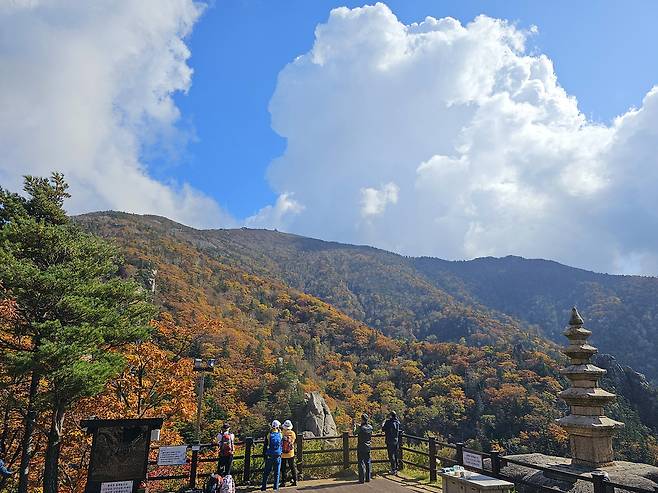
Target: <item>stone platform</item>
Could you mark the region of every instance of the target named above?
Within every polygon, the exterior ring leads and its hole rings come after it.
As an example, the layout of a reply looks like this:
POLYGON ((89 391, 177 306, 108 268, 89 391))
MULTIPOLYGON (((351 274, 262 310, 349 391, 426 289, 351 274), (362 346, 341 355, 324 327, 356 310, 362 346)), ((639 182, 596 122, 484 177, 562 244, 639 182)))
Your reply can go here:
MULTIPOLYGON (((591 479, 591 473, 596 470, 608 473, 611 482, 644 489, 651 491, 658 487, 658 467, 645 464, 617 461, 613 465, 596 469, 583 466, 577 466, 571 465, 571 459, 540 454, 509 455, 508 458, 522 461, 534 465, 551 468, 552 472, 545 473, 526 467, 510 464, 501 470, 504 475, 515 480, 522 480, 538 485, 555 488, 560 491, 572 493, 593 493, 593 487, 592 482, 570 479, 560 475, 561 472, 580 475, 591 479)), ((520 486, 516 489, 521 493, 530 489, 520 486)))

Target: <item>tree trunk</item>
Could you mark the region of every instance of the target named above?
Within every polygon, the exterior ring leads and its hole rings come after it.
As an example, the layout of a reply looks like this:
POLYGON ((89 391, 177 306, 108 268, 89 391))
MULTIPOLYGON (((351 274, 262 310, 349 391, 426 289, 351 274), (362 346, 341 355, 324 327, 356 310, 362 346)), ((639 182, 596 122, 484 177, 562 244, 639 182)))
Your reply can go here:
POLYGON ((58 493, 58 466, 61 447, 61 443, 65 413, 65 408, 62 403, 58 403, 53 413, 51 423, 45 457, 43 484, 43 493, 58 493))
POLYGON ((29 467, 32 454, 32 442, 36 419, 36 411, 34 408, 36 395, 38 390, 39 378, 38 374, 32 372, 28 397, 27 410, 26 416, 24 420, 24 431, 21 446, 22 451, 19 472, 18 493, 28 493, 29 467))

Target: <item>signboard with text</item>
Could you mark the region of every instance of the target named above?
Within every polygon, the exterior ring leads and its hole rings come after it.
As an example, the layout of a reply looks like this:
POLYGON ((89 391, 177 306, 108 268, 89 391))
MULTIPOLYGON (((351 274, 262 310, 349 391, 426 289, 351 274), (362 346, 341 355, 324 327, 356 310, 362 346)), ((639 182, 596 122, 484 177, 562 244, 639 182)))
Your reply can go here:
POLYGON ((157 464, 160 466, 183 465, 186 464, 187 456, 187 448, 186 444, 181 446, 176 446, 160 447, 158 455, 157 464))
POLYGON ((463 451, 463 462, 464 466, 482 470, 483 468, 483 460, 480 454, 463 451))
POLYGON ((151 439, 154 430, 162 429, 163 418, 121 419, 114 420, 96 419, 81 420, 81 428, 93 436, 85 493, 136 493, 141 481, 146 480, 151 439))
POLYGON ((91 460, 89 468, 89 481, 106 482, 115 482, 139 480, 143 479, 150 443, 150 430, 147 424, 122 427, 100 427, 95 434, 91 460))
POLYGON ((132 493, 133 489, 133 481, 119 481, 117 482, 107 482, 101 483, 100 493, 132 493))

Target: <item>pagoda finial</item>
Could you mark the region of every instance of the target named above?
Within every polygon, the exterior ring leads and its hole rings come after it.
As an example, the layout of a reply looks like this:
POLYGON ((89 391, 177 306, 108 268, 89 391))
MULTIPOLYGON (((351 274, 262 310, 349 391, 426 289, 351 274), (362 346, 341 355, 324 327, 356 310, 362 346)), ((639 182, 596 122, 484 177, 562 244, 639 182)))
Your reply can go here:
POLYGON ((569 325, 572 326, 584 325, 584 321, 580 315, 575 305, 572 309, 571 313, 571 317, 569 321, 569 325))

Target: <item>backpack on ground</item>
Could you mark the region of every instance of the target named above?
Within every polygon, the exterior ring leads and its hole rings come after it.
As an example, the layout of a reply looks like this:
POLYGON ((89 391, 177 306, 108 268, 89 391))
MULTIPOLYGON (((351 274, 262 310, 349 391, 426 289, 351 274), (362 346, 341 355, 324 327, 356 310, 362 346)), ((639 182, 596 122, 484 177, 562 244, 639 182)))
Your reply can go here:
POLYGON ((291 436, 287 435, 284 435, 282 441, 282 452, 283 454, 287 454, 293 451, 293 447, 294 447, 291 436))
POLYGON ((214 475, 209 476, 207 480, 203 489, 204 493, 220 493, 220 488, 223 483, 222 477, 217 474, 212 474, 214 475))
POLYGON ((271 432, 269 436, 269 445, 267 451, 267 455, 273 456, 277 456, 281 455, 282 449, 282 434, 279 432, 271 432))
POLYGON ((230 456, 233 452, 232 441, 230 433, 223 433, 220 442, 220 456, 230 456))
POLYGON ((231 475, 228 475, 223 478, 223 480, 219 489, 219 493, 235 493, 236 491, 235 483, 231 475))

